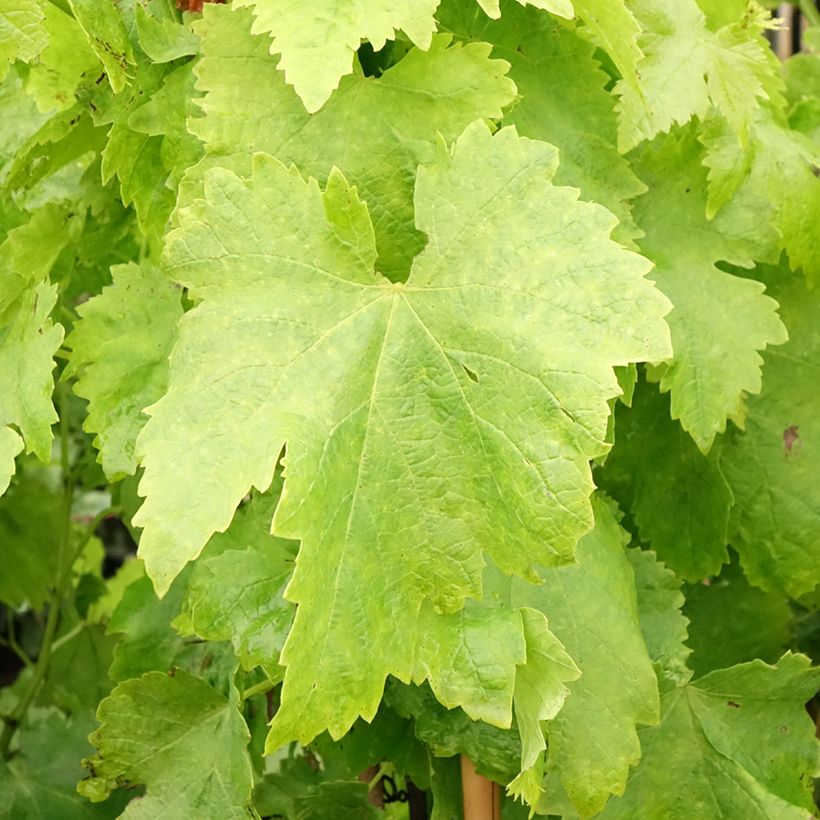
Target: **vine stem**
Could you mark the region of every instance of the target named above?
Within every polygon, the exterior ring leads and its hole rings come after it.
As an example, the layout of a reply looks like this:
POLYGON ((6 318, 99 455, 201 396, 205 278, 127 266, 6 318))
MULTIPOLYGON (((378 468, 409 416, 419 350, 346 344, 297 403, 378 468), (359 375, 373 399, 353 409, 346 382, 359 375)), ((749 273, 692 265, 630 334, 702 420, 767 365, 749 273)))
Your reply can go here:
POLYGON ((3 718, 4 724, 0 737, 0 755, 4 759, 9 759, 11 743, 17 729, 23 721, 45 679, 53 650, 59 645, 55 640, 63 599, 70 583, 73 565, 92 537, 103 519, 119 511, 116 507, 107 508, 94 517, 68 560, 64 558, 68 550, 71 532, 71 513, 74 491, 74 479, 70 468, 68 423, 65 405, 67 385, 58 382, 58 401, 60 408, 61 471, 63 478, 63 514, 59 540, 57 563, 59 575, 51 600, 39 653, 34 663, 28 685, 11 713, 3 718))
POLYGON ((241 698, 243 702, 254 696, 261 694, 265 694, 275 688, 276 684, 268 680, 266 680, 244 690, 241 698))

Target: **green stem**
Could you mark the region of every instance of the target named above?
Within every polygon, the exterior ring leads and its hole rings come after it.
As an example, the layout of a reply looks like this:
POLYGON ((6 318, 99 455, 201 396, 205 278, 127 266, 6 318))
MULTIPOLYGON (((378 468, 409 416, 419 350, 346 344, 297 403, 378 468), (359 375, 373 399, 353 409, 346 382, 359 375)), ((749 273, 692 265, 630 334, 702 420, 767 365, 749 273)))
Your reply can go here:
POLYGON ((813 0, 798 0, 798 6, 801 13, 806 19, 810 27, 812 27, 820 25, 820 14, 813 0))
POLYGON ((265 680, 260 683, 245 689, 242 694, 242 701, 244 702, 250 698, 260 694, 264 694, 275 688, 277 684, 269 680, 265 680))

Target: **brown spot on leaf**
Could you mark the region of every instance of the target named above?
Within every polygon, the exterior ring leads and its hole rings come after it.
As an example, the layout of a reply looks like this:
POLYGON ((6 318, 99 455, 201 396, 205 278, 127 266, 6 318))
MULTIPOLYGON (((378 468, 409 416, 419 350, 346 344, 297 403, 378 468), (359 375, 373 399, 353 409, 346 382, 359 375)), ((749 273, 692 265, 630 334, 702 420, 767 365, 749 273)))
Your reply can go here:
POLYGON ((726 705, 730 707, 738 709, 741 708, 741 705, 735 701, 729 700, 726 705))
POLYGON ((792 453, 795 446, 800 441, 799 432, 799 425, 791 425, 784 430, 783 435, 783 440, 784 450, 787 455, 792 453))

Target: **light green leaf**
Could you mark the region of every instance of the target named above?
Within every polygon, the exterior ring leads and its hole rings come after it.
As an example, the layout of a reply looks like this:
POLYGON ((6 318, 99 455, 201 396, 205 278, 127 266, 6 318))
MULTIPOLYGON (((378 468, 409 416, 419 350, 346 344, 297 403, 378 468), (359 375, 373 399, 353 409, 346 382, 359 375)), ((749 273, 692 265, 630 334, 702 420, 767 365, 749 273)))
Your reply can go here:
POLYGON ((475 0, 449 1, 438 12, 439 24, 459 36, 493 43, 493 56, 502 58, 510 64, 509 76, 518 89, 518 101, 504 117, 504 124, 513 124, 523 136, 550 142, 559 149, 560 163, 555 179, 556 184, 581 188, 581 198, 601 203, 615 214, 620 222, 612 235, 616 240, 629 244, 637 232, 627 201, 646 190, 616 148, 617 121, 614 109, 615 101, 604 88, 610 80, 593 57, 594 47, 567 28, 556 26, 554 20, 534 9, 523 9, 511 3, 505 5, 501 21, 491 22, 482 15, 471 13, 475 0))
POLYGON ((176 324, 182 314, 179 290, 151 263, 115 266, 112 270, 113 284, 77 309, 81 318, 66 341, 72 352, 68 370, 69 375, 81 374, 74 389, 78 395, 89 400, 89 411, 83 428, 97 435, 94 442, 106 474, 112 478, 134 473, 137 465, 134 450, 137 435, 148 419, 141 411, 162 396, 167 386, 168 356, 176 338, 176 324))
POLYGON ((424 50, 429 48, 435 27, 434 14, 439 0, 305 0, 297 6, 285 0, 236 0, 234 7, 252 7, 255 17, 253 32, 271 34, 270 53, 283 55, 278 65, 289 84, 293 86, 307 110, 312 113, 320 109, 337 87, 341 77, 351 73, 353 66, 353 55, 362 40, 368 40, 377 51, 401 28, 415 45, 424 50))
POLYGON ((17 71, 13 69, 6 73, 5 78, 0 81, 0 183, 6 184, 10 169, 22 149, 49 117, 39 112, 33 100, 23 92, 23 83, 17 71))
POLYGON ((689 666, 699 675, 718 669, 759 658, 770 663, 775 662, 789 643, 792 612, 787 599, 780 593, 764 591, 749 584, 735 560, 717 578, 707 579, 702 583, 687 585, 684 611, 690 622, 688 643, 693 651, 689 666))
POLYGON ((258 155, 249 181, 217 168, 205 177, 205 199, 179 213, 180 228, 169 235, 167 269, 201 303, 184 317, 171 361, 170 391, 154 407, 138 444, 146 468, 139 490, 148 497, 134 521, 144 528, 139 550, 160 593, 215 530, 226 528, 238 503, 251 487, 266 488, 285 442, 285 489, 274 520, 274 533, 303 541, 286 598, 300 605, 282 659, 288 669, 273 738, 285 742, 279 728, 286 718, 304 742, 327 727, 337 737, 359 716, 373 717, 388 673, 408 681, 415 665, 407 646, 384 635, 415 636, 423 603, 452 614, 468 596, 480 597, 484 551, 506 572, 533 577, 534 564, 555 565, 571 561, 576 540, 591 524, 589 458, 603 451, 609 398, 620 393, 612 366, 669 356, 662 297, 644 280, 645 262, 608 240, 615 219, 602 207, 577 201, 577 191, 549 184, 557 163, 553 147, 475 123, 437 163, 420 171, 416 191, 416 224, 430 237, 406 284, 391 284, 373 271, 375 250, 366 209, 339 174, 332 174, 326 193, 269 157, 258 155), (375 639, 385 651, 366 652, 375 639), (376 543, 382 560, 371 560, 376 543))
POLYGON ((196 29, 201 37, 204 57, 197 67, 198 89, 208 93, 199 103, 206 117, 190 120, 190 127, 205 143, 213 164, 225 165, 238 173, 249 174, 251 151, 264 151, 324 184, 332 167, 336 165, 366 200, 375 231, 379 271, 392 280, 406 279, 414 255, 424 247, 426 239, 414 226, 413 195, 417 164, 434 159, 437 139, 454 140, 468 124, 478 118, 500 119, 503 107, 515 100, 515 85, 506 76, 507 62, 489 59, 490 48, 486 44, 451 45, 447 34, 434 37, 427 52, 413 49, 379 78, 356 75, 343 80, 339 91, 317 115, 308 116, 295 93, 287 85, 268 52, 267 37, 250 36, 251 16, 248 11, 231 12, 228 7, 208 5, 196 29), (257 92, 237 100, 236 87, 254 87, 257 92))
MULTIPOLYGON (((547 11, 555 15, 569 19, 572 19, 574 12, 571 0, 517 0, 521 6, 531 6, 535 8, 547 11)), ((488 17, 495 19, 499 18, 501 15, 499 0, 475 0, 488 17)))
POLYGON ((30 62, 39 55, 48 43, 48 33, 43 26, 44 13, 47 9, 37 0, 0 0, 0 80, 4 76, 8 68, 6 64, 18 60, 30 62))
POLYGON ((762 32, 768 13, 745 15, 742 21, 728 25, 715 32, 708 29, 702 11, 694 0, 635 0, 630 4, 643 30, 638 42, 645 56, 637 65, 640 80, 637 87, 623 79, 616 86, 619 102, 620 123, 619 144, 622 151, 628 151, 640 142, 696 117, 702 118, 712 104, 718 107, 741 142, 745 141, 751 120, 760 106, 760 100, 769 98, 775 72, 762 32))
POLYGON ((768 590, 782 590, 795 597, 813 589, 820 581, 820 457, 820 399, 817 388, 817 363, 820 352, 820 329, 816 318, 820 309, 820 291, 808 289, 799 278, 777 270, 765 272, 781 308, 791 339, 785 346, 766 352, 762 395, 750 399, 745 433, 733 432, 722 448, 721 465, 736 499, 730 522, 730 542, 739 552, 742 565, 751 582, 768 590))
POLYGON ((195 103, 197 96, 194 88, 195 78, 193 71, 193 63, 189 61, 173 69, 164 77, 162 86, 154 92, 145 103, 132 111, 127 120, 129 129, 151 136, 162 137, 161 152, 162 165, 170 172, 169 184, 175 188, 186 169, 196 163, 202 155, 202 147, 200 141, 188 131, 186 120, 197 111, 195 103))
MULTIPOLYGON (((786 341, 786 331, 776 312, 777 303, 765 294, 761 283, 726 273, 715 265, 720 260, 749 268, 760 245, 747 233, 748 225, 726 214, 709 221, 705 218, 706 194, 706 174, 701 165, 701 150, 692 127, 681 133, 661 139, 646 148, 637 167, 638 174, 649 186, 650 192, 638 198, 634 207, 636 221, 646 234, 638 243, 642 252, 656 263, 652 277, 675 307, 668 317, 675 357, 660 371, 661 390, 671 392, 671 413, 690 434, 702 451, 708 451, 717 433, 724 431, 727 417, 738 415, 743 394, 760 391, 762 360, 757 350, 786 341)), ((758 235, 766 233, 747 205, 742 218, 758 225, 758 235)))
MULTIPOLYGON (((57 300, 57 287, 42 282, 28 287, 10 304, 0 304, 0 404, 0 425, 15 425, 22 435, 28 452, 32 451, 45 463, 50 459, 52 433, 51 427, 58 419, 52 403, 54 353, 60 347, 64 333, 62 326, 51 321, 50 314, 57 300)), ((8 276, 9 272, 4 270, 3 275, 8 276)))
POLYGON ((623 0, 572 0, 576 13, 583 21, 586 27, 580 30, 598 47, 603 49, 609 56, 621 75, 623 87, 640 99, 642 92, 639 82, 639 65, 644 57, 639 44, 641 28, 633 12, 632 3, 628 3, 623 0))
POLYGON ((83 30, 74 18, 50 3, 44 5, 44 20, 41 25, 48 38, 48 44, 39 56, 38 62, 31 67, 27 83, 27 91, 35 98, 40 111, 61 111, 69 108, 76 102, 75 91, 83 78, 90 79, 95 71, 99 74, 100 68, 99 60, 91 49, 83 30))
POLYGON ((7 490, 11 478, 14 474, 15 470, 15 458, 24 449, 24 443, 21 437, 10 427, 0 427, 0 496, 7 490))
MULTIPOLYGON (((148 133, 131 127, 130 118, 157 93, 161 92, 165 78, 175 70, 173 66, 141 63, 132 81, 123 92, 114 97, 108 89, 100 94, 97 117, 100 123, 111 123, 107 144, 102 154, 102 178, 105 185, 116 175, 120 183, 121 198, 124 205, 134 204, 140 227, 144 234, 161 236, 175 201, 174 191, 168 186, 169 174, 164 159, 164 138, 149 127, 148 133)), ((178 123, 175 130, 183 129, 189 106, 178 105, 166 112, 166 129, 172 121, 178 123)), ((180 71, 191 71, 183 66, 180 71)))
POLYGON ((150 9, 139 3, 136 7, 135 21, 140 47, 153 62, 158 63, 170 62, 181 57, 198 54, 198 38, 191 29, 190 21, 181 23, 170 9, 170 5, 156 4, 150 9))
POLYGON ((687 639, 687 618, 680 612, 685 600, 681 588, 681 581, 658 560, 654 552, 633 548, 626 551, 634 571, 641 628, 649 654, 655 664, 656 672, 662 683, 670 681, 676 684, 685 683, 692 675, 686 664, 691 651, 684 643, 687 639))
POLYGON ((717 573, 727 560, 728 524, 733 495, 719 468, 717 453, 703 454, 679 424, 671 418, 668 396, 659 394, 657 387, 642 381, 635 392, 631 409, 619 405, 615 411, 615 444, 606 461, 601 477, 601 485, 619 501, 622 507, 630 512, 642 540, 652 545, 659 558, 683 578, 695 580, 717 573))
POLYGON ((820 685, 820 669, 811 669, 807 657, 786 654, 775 668, 758 661, 714 672, 664 696, 661 725, 640 731, 644 757, 631 777, 624 797, 612 800, 600 816, 606 820, 659 816, 671 820, 713 820, 717 818, 742 818, 750 820, 803 820, 814 810, 810 789, 817 749, 813 725, 803 706, 820 685))
POLYGON ((536 607, 547 616, 550 628, 582 671, 579 680, 569 683, 570 696, 547 728, 549 751, 546 770, 556 774, 580 815, 590 815, 600 810, 610 794, 622 792, 631 765, 637 764, 641 753, 635 724, 655 722, 658 718, 658 691, 655 675, 641 631, 634 575, 624 548, 627 536, 617 523, 611 504, 597 496, 594 501, 596 528, 579 541, 576 551, 577 565, 542 571, 543 584, 536 587, 517 580, 513 587, 513 602, 536 607))
MULTIPOLYGON (((740 155, 724 122, 713 118, 706 124, 702 138, 707 150, 703 162, 709 169, 709 213, 740 222, 751 197, 759 205, 754 225, 769 223, 779 231, 779 237, 771 244, 786 251, 792 268, 802 268, 811 282, 820 282, 820 244, 815 241, 816 227, 820 210, 820 181, 815 174, 820 158, 819 146, 800 133, 786 127, 765 110, 760 110, 751 129, 748 149, 740 155)), ((754 226, 747 221, 745 236, 754 238, 754 226)))
POLYGON ((102 64, 114 94, 122 91, 129 79, 129 64, 134 65, 134 56, 119 6, 112 0, 67 0, 73 15, 86 34, 90 46, 102 64))
POLYGON ((250 803, 253 775, 247 749, 249 734, 238 708, 201 680, 179 670, 173 677, 155 671, 120 684, 100 705, 97 715, 101 725, 89 738, 99 752, 85 764, 93 773, 77 787, 82 794, 96 800, 117 784, 146 785, 146 795, 139 800, 131 802, 121 817, 127 820, 161 817, 171 820, 189 820, 194 816, 218 817, 227 820, 253 817, 250 803))

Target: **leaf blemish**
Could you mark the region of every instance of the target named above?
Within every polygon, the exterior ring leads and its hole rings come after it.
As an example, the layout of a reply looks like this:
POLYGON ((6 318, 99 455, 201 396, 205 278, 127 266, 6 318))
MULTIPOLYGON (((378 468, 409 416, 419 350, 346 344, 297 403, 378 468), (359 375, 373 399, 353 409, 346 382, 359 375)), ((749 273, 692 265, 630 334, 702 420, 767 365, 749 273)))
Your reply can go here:
POLYGON ((474 383, 478 383, 479 379, 476 373, 473 371, 462 362, 462 367, 467 375, 474 383))
POLYGON ((785 429, 783 433, 783 440, 784 450, 787 455, 792 453, 795 446, 800 441, 799 432, 799 425, 791 425, 785 429))

